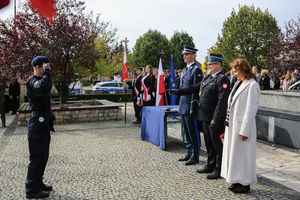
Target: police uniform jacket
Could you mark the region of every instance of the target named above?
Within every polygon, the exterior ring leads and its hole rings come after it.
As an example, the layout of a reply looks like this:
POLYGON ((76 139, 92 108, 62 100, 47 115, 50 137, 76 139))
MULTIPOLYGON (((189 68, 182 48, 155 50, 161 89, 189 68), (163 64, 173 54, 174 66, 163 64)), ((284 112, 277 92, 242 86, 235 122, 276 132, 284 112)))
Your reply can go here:
MULTIPOLYGON (((187 67, 183 70, 181 78, 180 87, 181 89, 192 87, 190 86, 196 85, 201 81, 203 77, 201 69, 197 66, 196 67, 195 63, 188 69, 187 67)), ((184 115, 188 115, 192 112, 197 113, 198 107, 198 101, 199 97, 198 92, 196 89, 194 92, 180 97, 179 106, 179 113, 184 115)))
POLYGON ((54 116, 51 110, 50 98, 51 96, 50 92, 52 87, 52 83, 51 72, 48 68, 44 72, 43 77, 32 76, 28 81, 27 84, 27 95, 29 99, 29 103, 31 107, 33 114, 29 121, 29 131, 37 131, 41 132, 46 131, 46 132, 50 131, 54 131, 53 126, 54 116))

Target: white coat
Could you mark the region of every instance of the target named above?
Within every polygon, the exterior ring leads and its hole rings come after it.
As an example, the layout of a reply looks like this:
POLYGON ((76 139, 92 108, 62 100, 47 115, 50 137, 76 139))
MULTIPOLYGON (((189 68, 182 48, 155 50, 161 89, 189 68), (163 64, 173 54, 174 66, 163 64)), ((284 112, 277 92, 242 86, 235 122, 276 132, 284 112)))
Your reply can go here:
MULTIPOLYGON (((226 126, 223 148, 221 176, 225 178, 228 183, 239 183, 243 185, 249 185, 257 182, 256 171, 256 123, 255 118, 259 103, 260 87, 254 79, 250 79, 248 80, 244 80, 233 97, 231 93, 228 99, 228 109, 230 110, 229 121, 229 126, 226 126), (240 138, 241 135, 249 137, 244 142, 240 138)), ((236 87, 238 82, 233 86, 236 87)))

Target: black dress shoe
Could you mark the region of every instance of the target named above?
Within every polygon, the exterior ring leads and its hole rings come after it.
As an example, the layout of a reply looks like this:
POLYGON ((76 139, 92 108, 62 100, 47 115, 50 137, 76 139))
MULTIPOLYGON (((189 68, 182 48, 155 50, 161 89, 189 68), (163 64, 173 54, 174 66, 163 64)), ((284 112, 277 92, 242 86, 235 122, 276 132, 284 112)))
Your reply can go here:
POLYGON ((50 194, 48 193, 50 192, 44 191, 39 191, 41 192, 33 193, 26 193, 26 198, 29 199, 44 198, 48 198, 50 194))
POLYGON ((190 158, 186 163, 185 161, 185 165, 194 165, 200 162, 199 161, 199 160, 194 159, 190 158))
POLYGON ((219 179, 220 177, 220 173, 216 171, 213 172, 213 173, 207 176, 207 179, 213 180, 214 179, 219 179))
POLYGON ((212 173, 213 171, 213 169, 208 168, 210 167, 205 166, 204 168, 200 169, 197 170, 197 173, 212 173))
POLYGON ((237 183, 233 183, 235 184, 231 184, 231 185, 229 188, 228 186, 228 190, 232 190, 239 184, 237 183))
POLYGON ((48 191, 49 192, 53 190, 53 187, 51 185, 47 185, 43 183, 41 186, 41 190, 44 191, 48 191))
POLYGON ((191 155, 186 154, 185 156, 177 160, 180 161, 188 161, 190 159, 191 155))
POLYGON ((245 186, 241 184, 237 184, 239 185, 236 185, 236 187, 234 187, 231 191, 235 193, 240 193, 240 194, 249 192, 250 188, 250 185, 245 185, 245 186))

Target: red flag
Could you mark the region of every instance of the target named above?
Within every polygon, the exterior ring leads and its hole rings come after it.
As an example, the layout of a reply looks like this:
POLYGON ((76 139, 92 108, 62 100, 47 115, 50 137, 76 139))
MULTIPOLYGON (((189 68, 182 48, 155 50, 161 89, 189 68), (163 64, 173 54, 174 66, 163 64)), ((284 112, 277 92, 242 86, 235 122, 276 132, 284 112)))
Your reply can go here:
POLYGON ((159 63, 158 76, 157 83, 156 100, 156 106, 161 106, 165 105, 164 99, 165 89, 164 74, 162 66, 162 62, 161 57, 159 63))
POLYGON ((0 9, 6 7, 10 2, 10 0, 0 0, 0 9))
POLYGON ((55 0, 30 0, 30 3, 33 9, 37 11, 42 17, 46 18, 49 22, 54 23, 54 20, 56 12, 55 4, 55 0))
POLYGON ((127 46, 125 43, 124 54, 123 66, 122 71, 122 77, 123 81, 127 79, 128 79, 128 75, 127 62, 127 46))

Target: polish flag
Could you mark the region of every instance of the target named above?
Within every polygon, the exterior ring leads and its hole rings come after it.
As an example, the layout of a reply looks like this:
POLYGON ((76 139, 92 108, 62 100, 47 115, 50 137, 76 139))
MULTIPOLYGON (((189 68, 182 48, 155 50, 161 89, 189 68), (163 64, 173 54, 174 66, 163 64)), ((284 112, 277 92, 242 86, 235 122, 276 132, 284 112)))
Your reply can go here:
POLYGON ((0 9, 1 9, 9 5, 10 1, 11 0, 0 0, 0 9))
POLYGON ((122 77, 123 81, 127 79, 128 79, 128 75, 127 62, 127 47, 125 44, 124 53, 123 65, 122 72, 122 77))
POLYGON ((46 18, 49 22, 54 23, 54 19, 56 14, 55 0, 29 0, 30 2, 30 4, 35 11, 39 13, 42 17, 46 18))
POLYGON ((157 81, 156 102, 156 106, 161 106, 165 105, 164 100, 165 88, 164 77, 165 79, 162 65, 162 61, 160 57, 159 65, 157 81))

